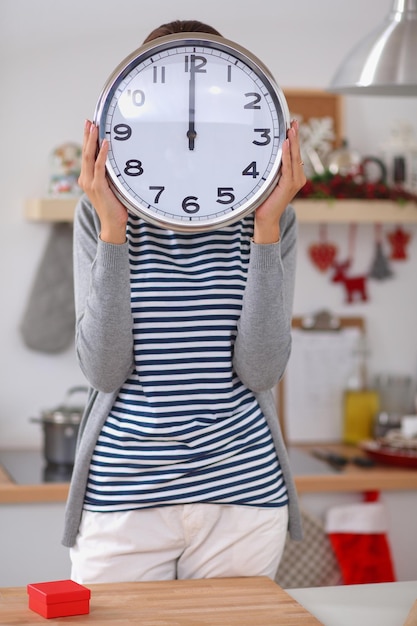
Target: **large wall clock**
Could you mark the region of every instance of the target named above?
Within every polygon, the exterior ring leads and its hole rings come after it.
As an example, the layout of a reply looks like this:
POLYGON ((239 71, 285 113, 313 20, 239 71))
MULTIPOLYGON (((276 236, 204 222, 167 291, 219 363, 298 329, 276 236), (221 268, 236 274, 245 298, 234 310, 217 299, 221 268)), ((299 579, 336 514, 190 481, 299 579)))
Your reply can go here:
POLYGON ((246 49, 222 37, 200 33, 183 33, 159 38, 139 48, 119 65, 108 79, 97 103, 95 121, 99 128, 99 141, 109 139, 109 151, 106 166, 109 182, 117 196, 131 212, 154 224, 170 229, 185 232, 212 230, 231 223, 252 212, 271 192, 279 177, 283 145, 289 126, 289 113, 284 95, 266 66, 246 49))

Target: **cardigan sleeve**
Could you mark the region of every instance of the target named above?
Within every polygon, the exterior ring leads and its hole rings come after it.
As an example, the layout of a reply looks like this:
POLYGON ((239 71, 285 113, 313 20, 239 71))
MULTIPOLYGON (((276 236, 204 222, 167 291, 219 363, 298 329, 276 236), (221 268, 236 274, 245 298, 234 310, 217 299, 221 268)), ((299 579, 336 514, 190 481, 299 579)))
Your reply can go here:
POLYGON ((291 325, 296 263, 296 220, 294 210, 289 205, 280 219, 281 238, 277 244, 256 244, 252 242, 248 274, 234 348, 234 368, 241 381, 250 389, 255 392, 271 389, 283 376, 291 351, 291 325))
POLYGON ((74 280, 76 315, 76 354, 81 369, 90 385, 97 390, 109 393, 120 388, 133 367, 133 328, 130 298, 130 285, 128 244, 115 245, 103 242, 99 237, 100 226, 97 214, 87 198, 83 196, 77 205, 74 223, 74 280))

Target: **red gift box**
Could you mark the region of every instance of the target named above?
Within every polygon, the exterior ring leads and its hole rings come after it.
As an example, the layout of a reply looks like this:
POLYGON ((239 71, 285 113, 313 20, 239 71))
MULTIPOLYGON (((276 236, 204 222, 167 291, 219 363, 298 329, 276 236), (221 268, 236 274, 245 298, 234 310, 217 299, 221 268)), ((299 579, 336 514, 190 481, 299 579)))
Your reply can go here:
POLYGON ((29 596, 29 608, 35 612, 46 618, 53 618, 85 614, 89 614, 89 602, 91 594, 89 589, 71 580, 61 580, 56 581, 27 584, 27 592, 29 596))

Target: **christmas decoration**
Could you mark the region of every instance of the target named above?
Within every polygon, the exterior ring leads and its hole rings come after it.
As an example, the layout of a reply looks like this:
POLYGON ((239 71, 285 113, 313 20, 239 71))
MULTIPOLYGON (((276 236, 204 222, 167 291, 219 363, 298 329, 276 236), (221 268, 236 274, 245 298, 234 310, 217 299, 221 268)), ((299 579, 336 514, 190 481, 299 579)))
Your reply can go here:
POLYGON ((407 255, 406 248, 411 239, 411 234, 403 230, 401 226, 398 226, 395 230, 387 234, 387 238, 391 245, 392 249, 390 258, 393 260, 403 260, 407 259, 407 255))
MULTIPOLYGON (((367 279, 384 280, 393 276, 389 261, 399 261, 407 259, 407 247, 411 239, 411 233, 405 231, 400 225, 386 236, 391 248, 391 253, 388 258, 384 251, 380 224, 375 224, 375 250, 368 273, 352 276, 347 274, 352 264, 353 254, 353 242, 356 226, 351 224, 350 239, 350 253, 345 261, 336 260, 337 250, 336 245, 327 241, 325 225, 320 228, 320 242, 312 244, 308 249, 309 258, 322 273, 332 268, 331 282, 343 284, 346 294, 346 303, 352 303, 358 300, 364 302, 368 300, 367 285, 367 279)), ((312 176, 298 193, 297 198, 330 200, 346 199, 375 200, 387 200, 396 202, 400 205, 412 202, 416 204, 417 211, 417 194, 411 192, 398 185, 389 187, 385 182, 383 175, 380 171, 380 179, 373 182, 370 181, 364 167, 357 173, 351 173, 343 175, 339 173, 334 174, 327 169, 323 173, 312 176)), ((361 161, 361 167, 367 162, 376 160, 378 165, 380 160, 370 157, 361 161)))
POLYGON ((315 174, 322 175, 325 171, 325 166, 322 164, 327 161, 329 153, 332 149, 333 143, 335 137, 333 120, 331 117, 311 118, 307 122, 303 122, 303 118, 299 116, 295 116, 299 123, 299 132, 301 157, 304 162, 304 170, 307 177, 315 176, 315 174))
POLYGON ((78 179, 81 169, 81 161, 82 147, 74 143, 66 143, 57 147, 53 152, 51 156, 51 173, 49 185, 49 193, 52 195, 59 195, 63 194, 70 195, 80 195, 82 191, 78 184, 78 179))
POLYGON ((334 262, 332 266, 335 271, 331 280, 335 283, 341 283, 344 285, 346 292, 346 303, 353 303, 356 299, 357 295, 361 301, 367 301, 366 275, 352 276, 346 276, 346 270, 350 268, 351 263, 350 258, 342 263, 334 262))
POLYGON ((337 248, 334 244, 327 242, 327 228, 324 224, 320 226, 319 234, 320 242, 315 244, 310 245, 308 251, 310 258, 314 264, 320 271, 324 272, 330 268, 336 256, 337 248))
POLYGON ((326 529, 335 554, 341 569, 344 584, 355 584, 389 582, 396 582, 388 536, 388 523, 385 509, 382 503, 378 502, 379 492, 364 493, 364 502, 331 508, 326 515, 326 529))
POLYGON ((368 299, 366 285, 366 275, 352 276, 347 276, 346 272, 350 267, 353 259, 357 228, 355 224, 351 224, 349 230, 349 256, 347 260, 343 262, 333 262, 332 266, 335 271, 331 280, 335 283, 341 283, 344 285, 346 292, 346 303, 352 303, 359 297, 360 301, 365 301, 368 299))
POLYGON ((308 180, 302 189, 297 194, 297 198, 328 199, 358 199, 369 200, 384 199, 394 201, 401 203, 412 202, 417 202, 417 195, 409 192, 398 186, 390 187, 383 182, 369 182, 362 176, 334 174, 327 170, 323 174, 314 176, 308 180))
POLYGON ((388 278, 392 276, 393 274, 390 268, 388 260, 384 253, 383 248, 382 241, 381 228, 381 224, 375 224, 375 237, 376 241, 375 254, 369 273, 369 277, 373 278, 377 280, 383 280, 388 278))

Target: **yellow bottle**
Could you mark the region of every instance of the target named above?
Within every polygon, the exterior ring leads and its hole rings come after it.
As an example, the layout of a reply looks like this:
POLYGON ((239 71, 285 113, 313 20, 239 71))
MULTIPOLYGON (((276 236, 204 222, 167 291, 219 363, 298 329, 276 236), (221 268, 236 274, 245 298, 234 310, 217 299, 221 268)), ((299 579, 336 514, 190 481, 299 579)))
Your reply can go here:
POLYGON ((356 444, 362 441, 373 437, 374 419, 379 410, 379 396, 377 391, 370 389, 360 389, 356 390, 350 389, 345 391, 344 396, 344 414, 343 437, 343 442, 347 444, 356 444))
POLYGON ((377 390, 369 388, 367 384, 367 373, 366 360, 367 350, 364 337, 362 337, 357 348, 354 353, 356 357, 356 364, 348 382, 343 398, 344 405, 343 410, 344 423, 343 424, 343 442, 347 444, 355 444, 367 439, 373 438, 373 434, 375 417, 379 410, 380 400, 379 395, 377 390))

